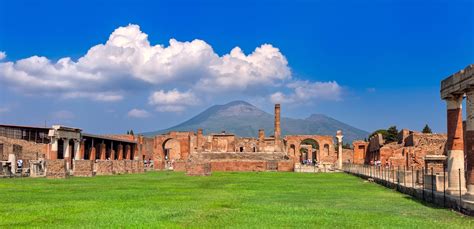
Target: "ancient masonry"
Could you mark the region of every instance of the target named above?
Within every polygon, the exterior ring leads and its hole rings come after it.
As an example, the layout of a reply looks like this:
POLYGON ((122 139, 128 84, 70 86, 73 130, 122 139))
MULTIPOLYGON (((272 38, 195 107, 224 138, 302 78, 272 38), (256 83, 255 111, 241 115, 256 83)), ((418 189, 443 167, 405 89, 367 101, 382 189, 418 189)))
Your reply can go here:
MULTIPOLYGON (((324 168, 333 171, 342 166, 342 148, 334 149, 334 136, 306 135, 292 135, 282 136, 280 124, 280 104, 275 104, 275 112, 274 131, 272 136, 266 137, 263 129, 259 130, 257 138, 239 137, 227 132, 204 134, 201 128, 194 132, 171 132, 150 138, 142 136, 122 135, 98 135, 83 133, 81 129, 57 125, 47 128, 26 126, 0 125, 0 148, 2 168, 0 175, 6 176, 19 175, 37 177, 43 176, 57 178, 63 178, 69 176, 83 176, 106 175, 142 172, 146 170, 162 170, 187 171, 187 175, 208 175, 213 171, 295 171, 295 165, 309 164, 313 166, 324 165, 324 168), (18 159, 24 161, 23 167, 20 172, 16 167, 18 159)), ((342 132, 338 131, 339 146, 342 145, 342 132)))

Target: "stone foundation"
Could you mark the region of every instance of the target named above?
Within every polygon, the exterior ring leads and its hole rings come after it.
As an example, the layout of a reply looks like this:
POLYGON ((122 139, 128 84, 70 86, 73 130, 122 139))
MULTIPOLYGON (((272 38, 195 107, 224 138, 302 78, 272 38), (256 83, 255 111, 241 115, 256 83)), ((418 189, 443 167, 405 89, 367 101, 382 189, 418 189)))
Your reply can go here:
POLYGON ((113 161, 112 162, 112 170, 113 174, 125 174, 126 172, 125 165, 125 161, 121 160, 115 160, 113 161))
POLYGON ((95 163, 96 171, 96 175, 112 175, 113 173, 113 162, 111 161, 104 160, 100 160, 95 163))
POLYGON ((265 161, 212 161, 213 162, 210 162, 212 171, 266 171, 267 167, 267 162, 265 161))
POLYGON ((73 176, 84 177, 89 177, 93 176, 93 164, 94 162, 90 160, 74 160, 73 163, 73 176))
POLYGON ((207 176, 211 175, 211 164, 208 162, 190 162, 186 163, 186 175, 191 176, 207 176))
POLYGON ((49 178, 65 178, 67 177, 66 168, 66 161, 61 159, 57 159, 59 160, 45 160, 46 172, 46 177, 49 178))
POLYGON ((294 165, 293 161, 279 161, 278 164, 278 171, 283 172, 293 172, 294 170, 294 165))

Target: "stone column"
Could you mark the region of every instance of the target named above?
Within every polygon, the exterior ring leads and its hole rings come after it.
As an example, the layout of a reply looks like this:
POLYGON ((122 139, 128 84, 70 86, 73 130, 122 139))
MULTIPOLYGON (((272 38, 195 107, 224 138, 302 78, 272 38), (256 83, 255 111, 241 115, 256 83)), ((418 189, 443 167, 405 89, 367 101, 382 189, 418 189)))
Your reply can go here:
POLYGON ((11 166, 11 170, 10 170, 12 174, 16 174, 17 165, 17 161, 16 156, 14 153, 10 153, 8 156, 8 161, 10 162, 11 166))
POLYGON ((281 137, 280 120, 280 104, 275 104, 275 111, 274 130, 275 145, 277 149, 277 146, 279 146, 280 142, 279 142, 281 137))
POLYGON ((197 152, 201 152, 202 150, 202 143, 203 135, 203 131, 200 127, 197 131, 196 144, 196 146, 197 152))
POLYGON ((63 153, 64 159, 66 162, 66 170, 69 171, 71 167, 71 157, 72 149, 69 143, 70 139, 64 138, 63 141, 63 153))
POLYGON ((58 155, 58 139, 54 137, 52 137, 51 141, 50 145, 51 143, 51 149, 49 154, 49 158, 47 158, 53 160, 57 159, 58 155))
POLYGON ((125 150, 126 148, 126 158, 124 159, 129 160, 130 160, 131 156, 131 149, 130 145, 126 145, 125 150))
POLYGON ((264 150, 265 138, 265 134, 263 129, 259 129, 258 134, 258 151, 263 152, 264 150))
POLYGON ((100 146, 100 151, 99 149, 100 156, 100 160, 106 160, 106 145, 103 143, 101 143, 100 146))
POLYGON ((343 138, 342 131, 340 130, 338 130, 336 134, 336 137, 338 141, 338 161, 337 165, 338 169, 342 169, 342 154, 343 148, 342 150, 343 138))
POLYGON ((115 157, 115 153, 113 141, 111 141, 110 146, 110 160, 114 160, 116 159, 115 157))
POLYGON ((91 160, 95 161, 96 159, 96 150, 95 146, 92 146, 90 151, 90 155, 88 156, 90 156, 89 160, 91 160))
POLYGON ((466 115, 467 113, 466 122, 466 133, 465 137, 466 145, 466 162, 467 178, 466 182, 467 190, 466 197, 465 199, 471 202, 474 202, 474 90, 466 92, 466 115))
POLYGON ((123 146, 124 145, 120 144, 118 146, 118 160, 123 160, 123 146))
POLYGON ((85 143, 81 142, 80 144, 79 140, 75 140, 74 143, 75 156, 75 160, 82 160, 83 158, 83 152, 82 154, 83 144, 85 143))
POLYGON ((463 96, 461 95, 446 100, 447 104, 447 133, 448 137, 446 145, 447 152, 448 156, 447 160, 448 174, 448 187, 446 191, 448 194, 455 195, 459 195, 459 187, 461 187, 461 193, 464 193, 466 190, 465 186, 464 167, 464 146, 463 137, 462 114, 462 106, 463 96), (459 177, 459 169, 461 169, 461 177, 459 177))

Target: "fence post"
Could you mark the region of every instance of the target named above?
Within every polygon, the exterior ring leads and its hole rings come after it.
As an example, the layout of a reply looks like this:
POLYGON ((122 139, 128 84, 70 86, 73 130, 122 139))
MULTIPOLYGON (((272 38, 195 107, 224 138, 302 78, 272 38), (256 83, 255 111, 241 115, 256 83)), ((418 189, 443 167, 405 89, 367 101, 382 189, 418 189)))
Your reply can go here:
POLYGON ((459 210, 461 210, 462 199, 461 186, 461 170, 459 167, 458 171, 459 171, 458 175, 460 176, 458 176, 459 182, 459 210))
POLYGON ((435 202, 434 199, 434 180, 433 171, 433 167, 431 167, 431 179, 432 193, 432 199, 433 203, 435 202))
POLYGON ((422 198, 424 202, 425 200, 425 194, 424 187, 425 189, 424 175, 425 171, 423 166, 422 168, 422 198))
POLYGON ((445 167, 443 164, 443 207, 446 207, 446 178, 445 167))

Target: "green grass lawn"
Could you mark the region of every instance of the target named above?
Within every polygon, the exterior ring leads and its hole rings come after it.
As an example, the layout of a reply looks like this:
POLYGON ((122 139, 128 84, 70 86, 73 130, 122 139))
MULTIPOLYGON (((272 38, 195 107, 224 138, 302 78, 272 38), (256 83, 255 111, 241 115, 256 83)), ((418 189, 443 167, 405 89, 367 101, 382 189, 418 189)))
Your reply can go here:
POLYGON ((0 227, 149 227, 242 227, 246 228, 277 227, 351 227, 364 228, 368 227, 411 228, 474 228, 474 218, 461 215, 453 211, 426 206, 407 196, 375 184, 365 182, 359 178, 342 173, 324 174, 278 173, 267 172, 259 173, 214 173, 209 177, 187 177, 183 173, 167 172, 151 172, 153 173, 86 178, 73 178, 62 180, 53 180, 36 178, 14 179, 0 179, 0 227))

